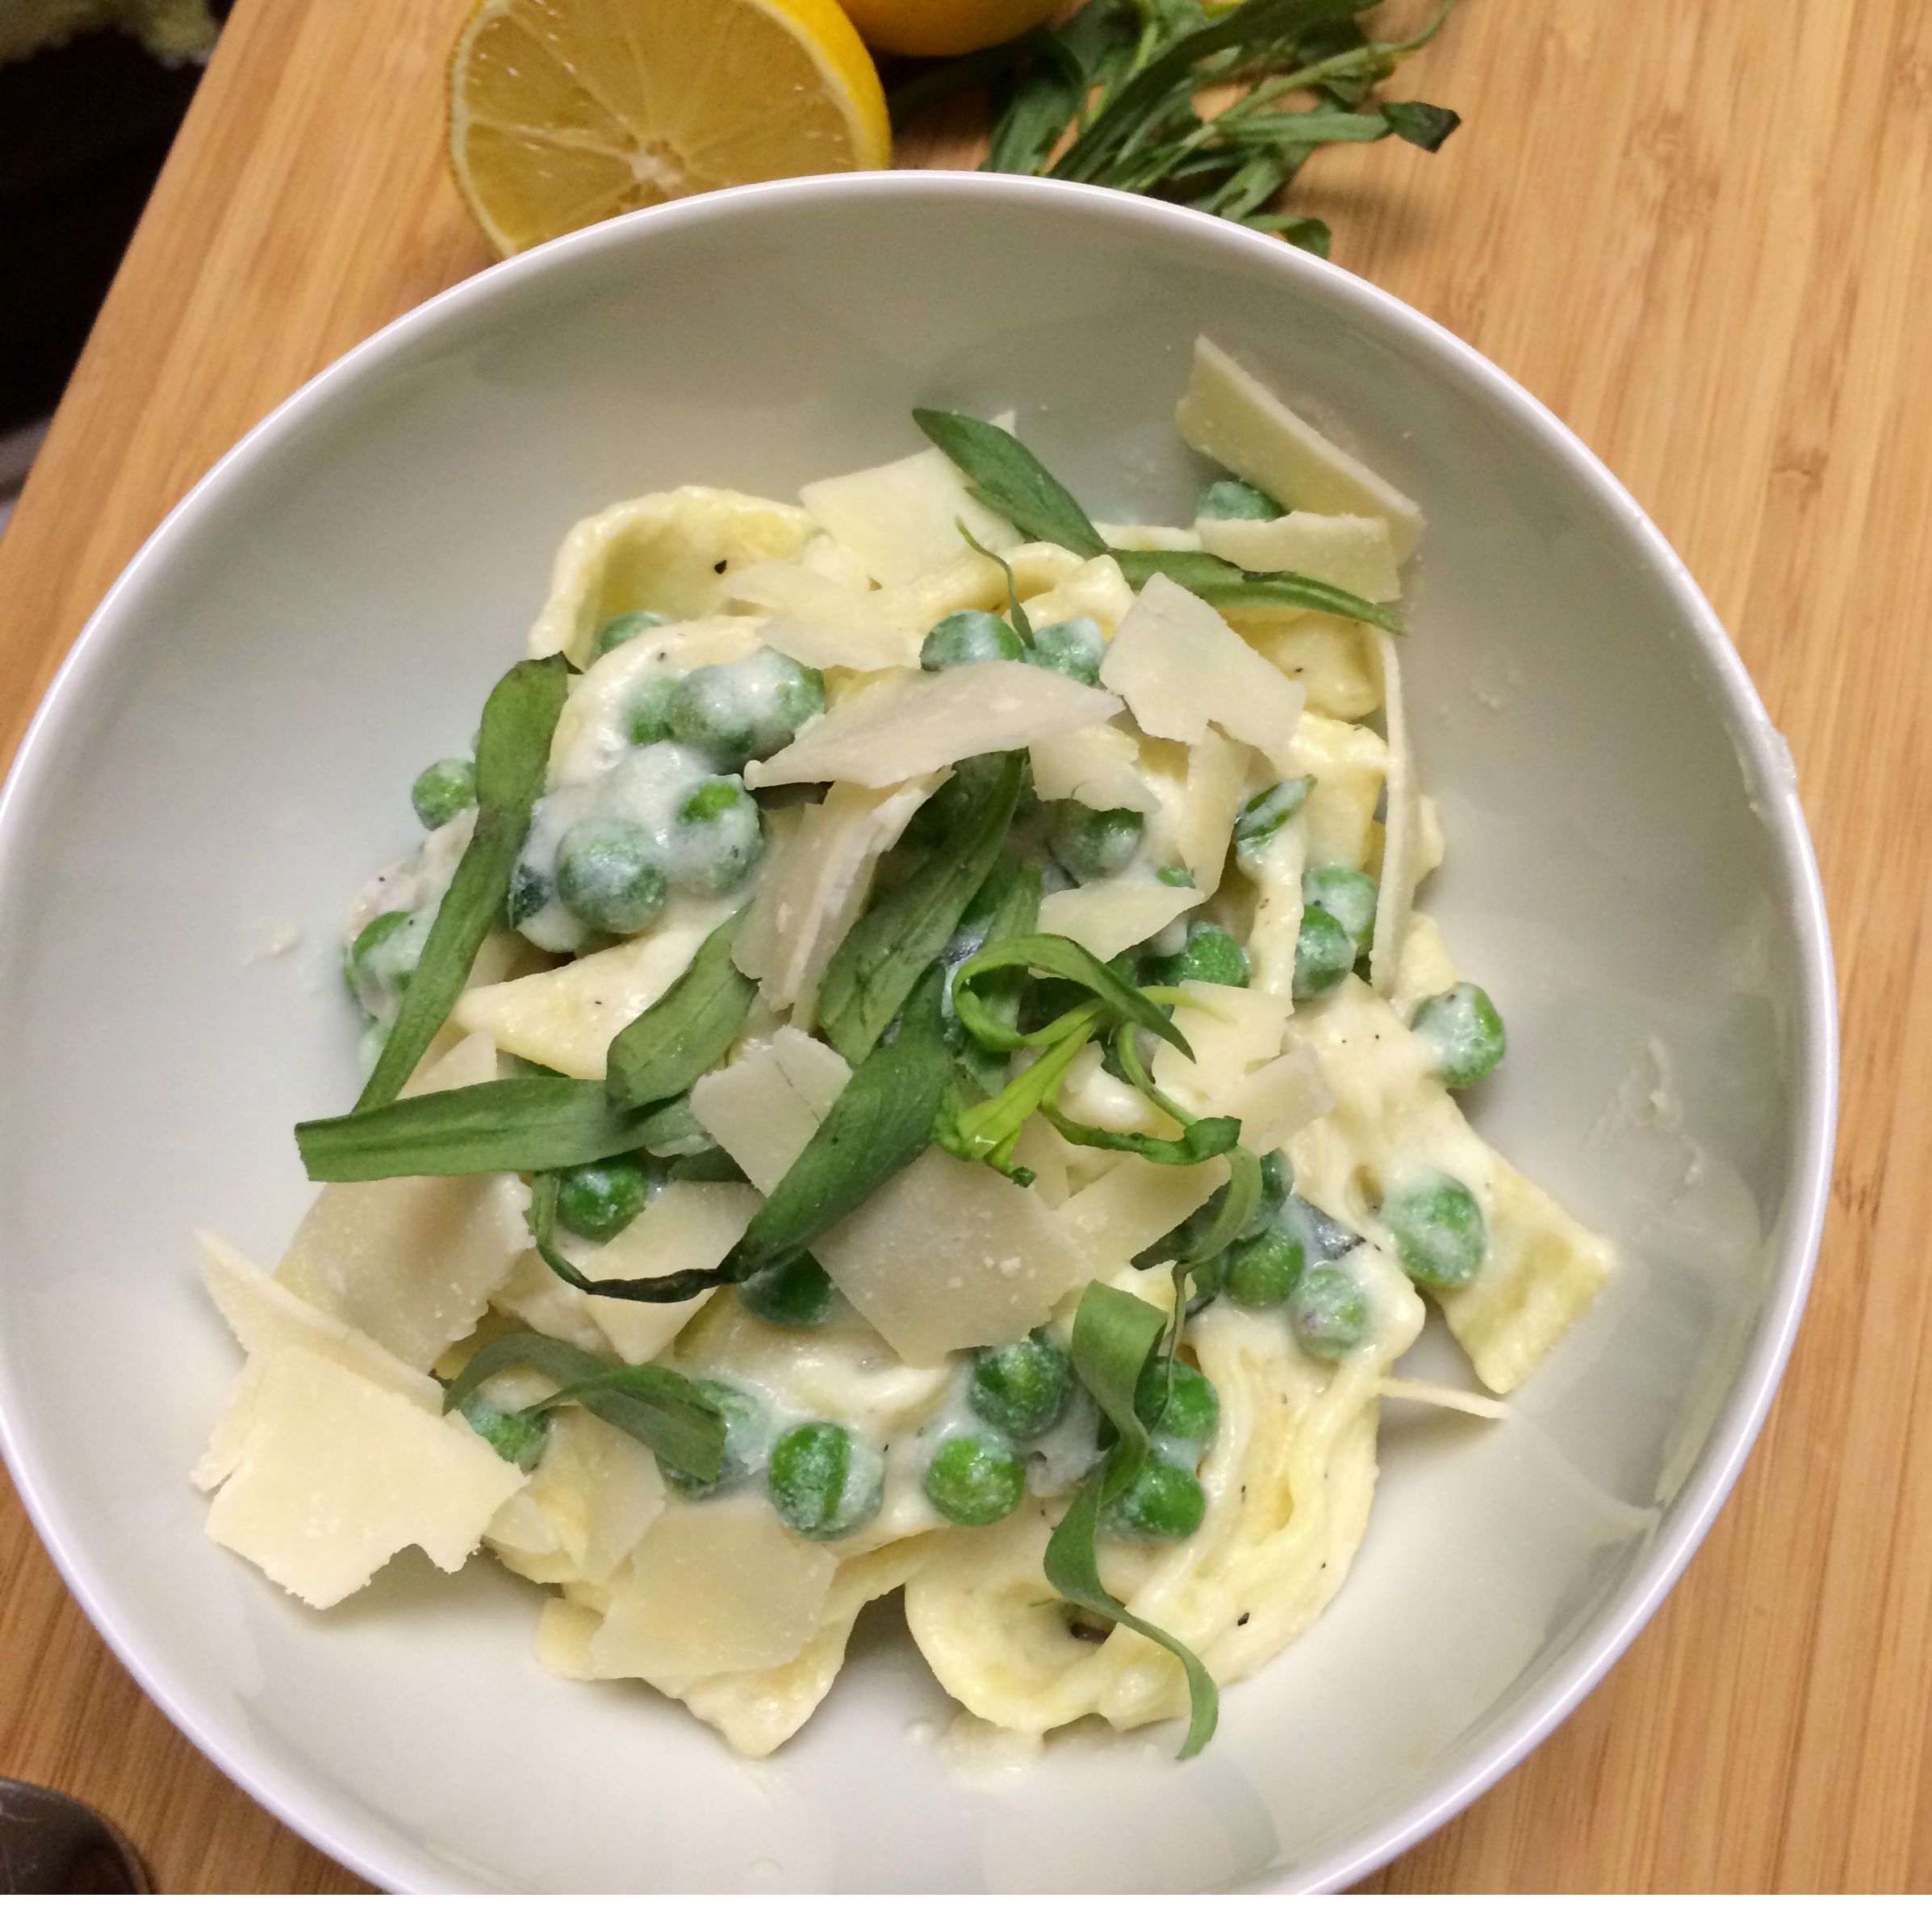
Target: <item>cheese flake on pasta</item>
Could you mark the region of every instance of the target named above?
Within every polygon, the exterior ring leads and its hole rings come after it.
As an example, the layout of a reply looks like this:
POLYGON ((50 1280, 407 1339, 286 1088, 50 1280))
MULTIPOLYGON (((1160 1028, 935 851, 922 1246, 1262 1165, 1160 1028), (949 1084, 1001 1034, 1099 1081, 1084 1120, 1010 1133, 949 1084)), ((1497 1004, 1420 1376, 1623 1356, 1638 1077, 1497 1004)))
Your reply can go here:
POLYGON ((1163 574, 1148 579, 1108 649, 1101 668, 1102 685, 1123 697, 1143 731, 1192 745, 1203 741, 1211 722, 1280 763, 1287 751, 1304 704, 1300 690, 1248 646, 1212 607, 1163 574))
POLYGON ((949 563, 962 550, 961 522, 982 546, 994 550, 1014 543, 1018 536, 1011 525, 980 502, 952 463, 935 448, 876 467, 813 483, 800 490, 805 510, 847 552, 855 556, 880 587, 898 587, 949 563))
POLYGON ((1072 939, 1104 960, 1153 936, 1209 896, 1198 888, 1138 880, 1123 876, 1053 893, 1042 899, 1038 922, 1039 931, 1072 939))
POLYGON ((455 1572, 475 1549, 494 1512, 521 1489, 524 1478, 455 1415, 446 1420, 361 1375, 301 1347, 283 1346, 255 1363, 259 1373, 236 1459, 208 1509, 208 1536, 258 1566, 274 1582, 310 1605, 326 1608, 358 1590, 399 1550, 416 1545, 444 1571, 455 1572))
POLYGON ((1389 525, 1385 519, 1354 515, 1292 512, 1273 520, 1210 520, 1197 522, 1203 549, 1250 572, 1289 571, 1322 580, 1370 601, 1387 602, 1400 598, 1401 587, 1389 525))
POLYGON ((1397 560, 1407 559, 1420 535, 1424 517, 1416 503, 1312 427, 1216 345, 1204 337, 1197 338, 1190 384, 1176 412, 1176 427, 1186 444, 1290 507, 1320 513, 1374 516, 1387 522, 1397 560))
POLYGON ((792 1026, 747 1047, 739 1060, 701 1077, 691 1090, 692 1107, 699 1121, 762 1192, 772 1192, 802 1151, 850 1077, 850 1068, 832 1048, 792 1026))
POLYGON ((772 758, 747 765, 745 784, 754 788, 800 782, 844 781, 879 788, 950 768, 965 758, 1030 746, 1034 742, 1106 721, 1121 709, 1118 698, 1064 676, 1018 660, 981 661, 937 672, 912 672, 880 677, 842 700, 772 758))

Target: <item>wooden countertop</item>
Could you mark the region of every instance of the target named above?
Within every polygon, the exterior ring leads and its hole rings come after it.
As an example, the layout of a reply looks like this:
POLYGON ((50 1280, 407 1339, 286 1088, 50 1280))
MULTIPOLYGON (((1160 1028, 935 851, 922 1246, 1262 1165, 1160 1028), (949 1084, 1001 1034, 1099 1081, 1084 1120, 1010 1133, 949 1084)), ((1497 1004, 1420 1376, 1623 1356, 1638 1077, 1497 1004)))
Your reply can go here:
MULTIPOLYGON (((1300 199, 1336 224, 1338 260, 1436 316, 1524 382, 1600 452, 1655 516, 1712 596, 1794 750, 1830 896, 1846 1023, 1840 1151, 1824 1258, 1791 1372, 1741 1486, 1683 1582, 1615 1672, 1541 1750, 1468 1812, 1370 1882, 1403 1891, 1901 1891, 1932 1888, 1932 1500, 1909 1475, 1932 1416, 1932 14, 1922 0, 1471 0, 1404 77, 1410 90, 1462 110, 1466 124, 1436 157, 1391 144, 1318 157, 1300 199)), ((442 168, 441 63, 466 0, 240 0, 9 531, 0 541, 0 753, 10 754, 40 691, 98 598, 166 509, 225 447, 300 382, 391 317, 487 262, 442 168)), ((124 1827, 167 1892, 352 1890, 353 1879, 252 1805, 151 1707, 83 1620, 2 1482, 0 1489, 0 1770, 74 1792, 124 1827)), ((968 128, 918 157, 957 163, 970 154, 968 128)))

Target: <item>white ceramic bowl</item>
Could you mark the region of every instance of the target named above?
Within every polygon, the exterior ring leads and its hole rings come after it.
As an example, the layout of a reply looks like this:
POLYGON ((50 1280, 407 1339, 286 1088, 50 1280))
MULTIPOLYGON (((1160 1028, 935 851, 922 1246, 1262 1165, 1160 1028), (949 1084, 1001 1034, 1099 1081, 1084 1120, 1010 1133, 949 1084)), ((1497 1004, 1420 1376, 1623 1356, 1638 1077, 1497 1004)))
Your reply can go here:
MULTIPOLYGON (((1574 437, 1504 376, 1431 323, 1348 274, 1230 224, 1100 190, 982 175, 904 174, 786 182, 680 204, 583 232, 458 286, 352 352, 247 437, 170 516, 106 600, 48 697, 0 806, 0 1423, 14 1475, 70 1586, 147 1691, 246 1790, 349 1866, 398 1888, 1160 1888, 1340 1884, 1420 1837, 1527 1752, 1604 1672, 1678 1575, 1732 1482, 1771 1398, 1800 1311, 1825 1197, 1836 1088, 1825 918, 1788 756, 1712 612, 1654 527, 1574 437), (190 1276, 190 1227, 209 1221, 270 1257, 305 1202, 290 1123, 344 1106, 356 1082, 332 929, 353 886, 409 840, 408 779, 469 735, 487 685, 519 651, 564 530, 604 502, 684 481, 773 492, 913 448, 913 403, 1018 408, 1022 431, 1101 518, 1174 518, 1197 478, 1170 425, 1193 337, 1203 328, 1342 428, 1430 516, 1404 649, 1422 764, 1450 847, 1432 901, 1462 964, 1508 1010, 1512 1059, 1478 1115, 1500 1146, 1625 1248, 1627 1269, 1498 1427, 1392 1408, 1380 1495, 1358 1566, 1326 1617, 1266 1673, 1232 1691, 1209 1754, 1177 1768, 1171 1728, 1117 1742, 1077 1731, 1023 1773, 962 1775, 935 1736, 951 1712, 892 1621, 863 1622, 847 1674, 802 1737, 758 1766, 646 1689, 572 1687, 535 1666, 530 1589, 482 1563, 454 1580, 400 1562, 335 1613, 310 1615, 205 1539, 188 1474, 238 1359, 190 1276)), ((1450 1351, 1430 1348, 1415 1366, 1457 1377, 1450 1351)))

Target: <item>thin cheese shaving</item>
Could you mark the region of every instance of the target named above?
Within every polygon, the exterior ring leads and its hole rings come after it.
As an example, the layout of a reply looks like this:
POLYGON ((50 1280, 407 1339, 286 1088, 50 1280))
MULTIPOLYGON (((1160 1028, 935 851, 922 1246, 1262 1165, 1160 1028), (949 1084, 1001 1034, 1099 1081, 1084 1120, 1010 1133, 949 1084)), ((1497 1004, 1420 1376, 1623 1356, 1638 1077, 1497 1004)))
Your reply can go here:
POLYGON ((1289 749, 1303 704, 1301 691, 1248 647, 1213 608, 1165 575, 1156 574, 1143 588, 1106 653, 1101 671, 1102 684, 1124 698, 1143 731, 1192 745, 1203 740, 1211 721, 1282 764, 1289 749))
POLYGON ((884 587, 900 587, 952 561, 961 550, 961 522, 983 546, 996 550, 1017 540, 1016 529, 974 497, 960 472, 936 449, 928 449, 890 463, 809 484, 800 491, 805 509, 884 587))
POLYGON ((1400 583, 1388 522, 1380 517, 1294 512, 1273 520, 1208 520, 1197 523, 1204 550, 1251 572, 1289 571, 1320 579, 1374 602, 1389 602, 1400 597, 1400 583))
POLYGON ((1415 771, 1397 654, 1393 642, 1383 635, 1381 646, 1388 749, 1385 834, 1370 972, 1370 984, 1386 997, 1395 991, 1416 884, 1416 859, 1418 837, 1415 771))
POLYGON ((1196 341, 1190 385, 1176 412, 1176 426, 1185 443, 1287 505, 1325 514, 1371 515, 1387 521, 1398 561, 1412 552, 1423 526, 1421 511, 1413 501, 1309 424, 1205 336, 1196 341))
POLYGON ((939 771, 978 755, 1013 750, 1106 720, 1121 709, 1119 699, 1063 675, 1020 661, 981 661, 943 671, 884 675, 843 700, 771 759, 748 764, 745 783, 755 788, 798 782, 846 781, 879 788, 939 771))
POLYGON ((808 1143, 850 1076, 850 1068, 831 1047, 789 1026, 747 1047, 738 1060, 700 1078, 690 1093, 693 1111, 700 1123, 762 1192, 772 1191, 808 1143))
POLYGON ((1104 723, 1034 742, 1030 751, 1035 796, 1044 801, 1070 798, 1097 811, 1124 808, 1145 813, 1152 810, 1152 796, 1147 783, 1137 770, 1140 747, 1132 735, 1116 725, 1104 723))
POLYGON ((761 634, 763 643, 809 667, 871 671, 917 665, 918 636, 893 615, 880 595, 840 585, 802 564, 771 560, 746 568, 731 578, 732 596, 747 607, 770 614, 761 634))
POLYGON ((1104 960, 1151 938, 1193 907, 1204 902, 1208 895, 1198 888, 1136 880, 1123 876, 1050 893, 1041 901, 1038 930, 1073 939, 1104 960))
POLYGON ((818 985, 838 945, 863 911, 877 861, 897 840, 913 816, 946 776, 930 772, 880 788, 843 782, 834 784, 822 801, 801 809, 797 825, 770 855, 756 894, 733 946, 733 960, 741 971, 759 982, 760 998, 776 1012, 791 1008, 797 1024, 810 1025, 818 985))

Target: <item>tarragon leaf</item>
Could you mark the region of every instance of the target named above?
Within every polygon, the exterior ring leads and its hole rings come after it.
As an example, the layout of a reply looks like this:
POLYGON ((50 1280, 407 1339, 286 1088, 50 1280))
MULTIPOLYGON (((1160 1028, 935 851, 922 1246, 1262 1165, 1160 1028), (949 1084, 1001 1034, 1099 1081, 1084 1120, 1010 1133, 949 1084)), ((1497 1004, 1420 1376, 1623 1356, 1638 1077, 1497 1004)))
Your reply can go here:
POLYGON ((1088 558, 1105 551, 1105 542, 1073 497, 1014 435, 990 423, 962 414, 929 408, 915 408, 912 416, 922 432, 965 475, 976 496, 1030 538, 1053 542, 1088 558))
POLYGON ((613 1104, 628 1109, 654 1104, 681 1095, 724 1056, 736 1038, 756 994, 756 984, 739 972, 731 960, 731 945, 743 918, 742 909, 714 930, 700 946, 689 966, 664 995, 621 1030, 608 1048, 605 1083, 613 1104))
POLYGON ((484 937, 502 914, 514 865, 528 833, 533 807, 543 790, 550 742, 564 700, 570 672, 560 654, 517 663, 500 679, 484 704, 475 759, 478 813, 474 830, 429 933, 420 961, 402 995, 397 1017, 355 1106, 358 1113, 379 1106, 397 1097, 460 996, 484 937))

